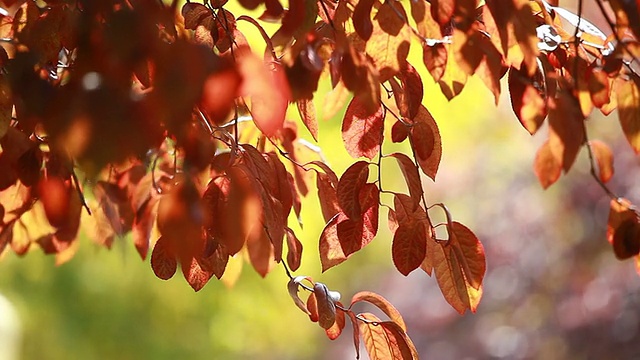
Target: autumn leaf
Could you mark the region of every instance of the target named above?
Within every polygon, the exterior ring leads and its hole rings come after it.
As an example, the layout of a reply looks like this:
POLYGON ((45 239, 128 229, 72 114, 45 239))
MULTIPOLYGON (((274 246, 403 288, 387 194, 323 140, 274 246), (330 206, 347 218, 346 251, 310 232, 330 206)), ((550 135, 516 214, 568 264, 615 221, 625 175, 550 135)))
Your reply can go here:
POLYGON ((611 150, 607 144, 601 141, 597 140, 591 140, 588 145, 590 148, 597 164, 598 176, 600 180, 604 183, 608 182, 612 177, 614 172, 613 161, 613 154, 611 150))
POLYGON ((182 268, 183 274, 186 280, 193 289, 196 292, 202 289, 210 279, 213 275, 213 272, 204 270, 195 258, 192 258, 189 263, 182 262, 182 268))
POLYGON ((316 116, 316 112, 314 104, 312 100, 304 99, 298 99, 296 103, 300 116, 303 122, 311 134, 314 140, 318 142, 318 126, 316 116))
POLYGON ((405 22, 407 17, 405 10, 400 2, 395 2, 385 1, 379 9, 374 18, 372 35, 366 43, 365 52, 372 57, 374 64, 380 75, 380 82, 386 81, 400 71, 402 66, 408 55, 411 38, 411 31, 405 22))
POLYGON ((585 136, 583 123, 584 118, 578 102, 572 95, 565 91, 561 91, 558 98, 550 99, 549 122, 549 146, 551 151, 557 162, 561 163, 564 171, 568 172, 573 164, 584 141, 585 136))
POLYGON ((519 70, 512 67, 509 71, 508 82, 512 108, 516 116, 524 128, 531 134, 535 134, 542 124, 547 115, 547 108, 545 94, 533 85, 536 84, 543 84, 543 76, 538 72, 534 77, 530 77, 523 69, 519 70))
POLYGON ((286 230, 286 236, 288 252, 287 253, 287 263, 291 271, 295 271, 300 267, 303 248, 302 243, 298 239, 295 234, 291 229, 287 227, 286 230))
POLYGON ((638 84, 634 77, 628 81, 618 77, 615 83, 615 91, 618 108, 619 119, 624 133, 629 143, 636 153, 640 153, 640 92, 638 84))
POLYGON ((305 276, 297 276, 290 279, 287 285, 287 287, 289 294, 296 305, 299 308, 304 312, 309 315, 311 315, 311 313, 308 309, 306 304, 302 301, 298 295, 299 288, 301 283, 305 280, 313 284, 312 278, 305 276))
POLYGON ((394 263, 399 272, 406 276, 412 271, 419 267, 426 255, 427 243, 427 233, 425 227, 420 223, 414 223, 409 225, 401 224, 394 234, 392 245, 392 255, 394 263))
POLYGON ((484 248, 479 240, 471 230, 462 224, 454 221, 448 228, 449 236, 449 241, 455 252, 465 276, 467 283, 477 290, 480 288, 486 271, 486 264, 484 248))
POLYGON ((368 167, 368 163, 364 161, 358 161, 350 166, 343 174, 337 186, 337 195, 338 203, 345 215, 352 219, 358 219, 361 217, 362 209, 360 205, 359 196, 360 192, 367 180, 369 172, 368 167))
POLYGON ((442 144, 439 130, 437 124, 432 116, 424 106, 420 106, 417 116, 412 120, 415 124, 410 131, 410 136, 413 146, 416 151, 417 159, 420 169, 429 177, 435 181, 436 174, 438 170, 439 165, 442 154, 442 144))
POLYGON ((326 285, 318 282, 314 284, 313 292, 316 298, 319 319, 318 321, 320 326, 326 330, 330 329, 336 321, 336 305, 334 299, 330 296, 329 291, 326 285))
POLYGON ((408 338, 402 329, 399 329, 397 324, 390 322, 383 322, 373 314, 369 313, 363 313, 357 315, 365 320, 360 322, 360 332, 363 338, 367 352, 371 360, 394 359, 404 359, 409 360, 414 359, 414 355, 415 350, 412 351, 413 344, 410 346, 407 341, 408 338))
POLYGON ((360 205, 363 210, 361 218, 357 219, 350 218, 342 222, 337 225, 337 235, 345 255, 348 256, 362 249, 371 242, 377 233, 378 227, 379 197, 379 188, 374 184, 369 183, 364 186, 360 192, 359 197, 359 201, 360 205))
POLYGON ((617 199, 611 200, 607 226, 607 239, 613 246, 614 253, 618 259, 622 260, 640 254, 640 223, 638 219, 638 215, 630 202, 626 199, 617 199))
POLYGON ((361 103, 358 97, 354 97, 349 104, 346 111, 342 125, 342 138, 348 153, 354 158, 365 157, 372 159, 378 154, 382 142, 384 117, 385 113, 381 105, 375 113, 370 115, 365 105, 361 103))
POLYGON ((339 212, 326 224, 320 236, 319 245, 319 251, 321 262, 323 272, 345 261, 347 258, 339 241, 337 228, 338 224, 349 219, 344 213, 339 212))
POLYGON ((553 154, 548 140, 538 149, 534 162, 534 171, 543 188, 546 189, 558 180, 561 175, 562 169, 562 165, 553 154))
POLYGON ((373 24, 371 18, 371 12, 373 8, 374 0, 362 0, 357 2, 354 9, 352 18, 355 31, 364 41, 368 41, 371 37, 373 32, 373 24))
MULTIPOLYGON (((325 332, 327 336, 330 340, 334 340, 338 338, 341 334, 346 324, 345 313, 344 311, 338 310, 336 313, 336 319, 333 325, 328 329, 327 328, 325 332)), ((342 306, 339 301, 336 305, 342 306)))
POLYGON ((154 272, 158 278, 165 280, 171 279, 177 270, 177 262, 176 257, 173 251, 170 247, 170 243, 165 239, 167 238, 160 237, 153 248, 151 259, 151 265, 154 272))
POLYGON ((386 156, 395 158, 397 161, 406 183, 410 194, 413 199, 421 199, 423 193, 422 188, 420 177, 416 164, 406 155, 402 153, 393 153, 386 156))
POLYGON ((406 325, 402 316, 400 313, 390 302, 380 295, 376 293, 368 291, 362 291, 353 295, 351 302, 350 308, 357 303, 362 302, 366 302, 372 304, 377 307, 381 310, 388 316, 390 320, 397 324, 403 331, 406 331, 406 325))

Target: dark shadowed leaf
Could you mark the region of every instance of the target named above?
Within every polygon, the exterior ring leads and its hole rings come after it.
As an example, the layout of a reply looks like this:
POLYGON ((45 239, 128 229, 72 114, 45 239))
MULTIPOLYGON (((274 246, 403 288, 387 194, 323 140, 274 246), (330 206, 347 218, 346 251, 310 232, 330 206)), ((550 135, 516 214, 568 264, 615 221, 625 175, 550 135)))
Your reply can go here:
POLYGON ((168 241, 164 238, 160 237, 154 246, 151 258, 151 265, 154 272, 158 278, 165 280, 171 279, 177 270, 177 262, 176 257, 170 246, 168 241))

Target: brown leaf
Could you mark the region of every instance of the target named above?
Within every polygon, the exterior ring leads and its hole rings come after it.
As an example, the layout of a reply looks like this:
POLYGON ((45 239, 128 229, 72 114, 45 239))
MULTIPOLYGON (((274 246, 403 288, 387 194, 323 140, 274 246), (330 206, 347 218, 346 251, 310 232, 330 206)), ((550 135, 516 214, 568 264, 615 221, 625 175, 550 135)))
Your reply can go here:
POLYGON ((358 97, 354 97, 347 108, 342 125, 342 137, 346 150, 352 157, 357 158, 364 156, 372 160, 378 153, 382 142, 384 117, 384 112, 382 107, 380 106, 377 111, 371 114, 363 103, 359 99, 358 97))
POLYGON ((455 5, 455 0, 432 0, 431 3, 431 14, 432 18, 436 20, 441 26, 447 25, 451 19, 454 13, 456 4, 455 5))
POLYGON ((362 0, 357 2, 354 9, 352 17, 353 23, 354 28, 356 32, 364 41, 368 41, 370 39, 373 32, 373 24, 371 18, 371 12, 374 4, 374 0, 362 0))
POLYGON ((448 229, 450 246, 452 246, 456 254, 457 259, 464 273, 467 283, 477 290, 480 288, 486 272, 486 262, 484 248, 482 244, 472 231, 462 224, 454 221, 448 229))
POLYGON ((406 61, 400 72, 396 75, 400 82, 399 87, 397 82, 393 78, 389 79, 394 92, 394 96, 399 109, 402 116, 407 118, 412 119, 417 115, 424 93, 422 81, 415 68, 406 61))
POLYGON ((391 135, 392 142, 397 143, 403 142, 408 136, 409 134, 409 130, 407 126, 408 125, 406 125, 400 121, 396 121, 392 126, 391 135))
POLYGON ((607 226, 607 240, 613 245, 614 253, 618 259, 625 259, 638 254, 640 251, 640 226, 637 213, 634 210, 631 203, 626 199, 621 198, 616 200, 611 200, 607 226))

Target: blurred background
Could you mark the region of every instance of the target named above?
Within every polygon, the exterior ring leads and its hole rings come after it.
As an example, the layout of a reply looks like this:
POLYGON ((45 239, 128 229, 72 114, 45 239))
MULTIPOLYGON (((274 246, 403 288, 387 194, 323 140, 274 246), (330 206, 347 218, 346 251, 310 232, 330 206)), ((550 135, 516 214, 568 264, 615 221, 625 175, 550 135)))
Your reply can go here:
MULTIPOLYGON (((394 269, 391 257, 391 239, 386 224, 386 210, 382 209, 379 235, 369 246, 323 275, 320 271, 318 239, 323 226, 314 192, 303 202, 303 229, 290 222, 304 244, 303 265, 295 274, 308 275, 341 293, 346 303, 356 291, 367 290, 378 292, 394 304, 405 317, 410 335, 423 358, 434 360, 485 359, 640 359, 640 280, 631 261, 617 262, 605 236, 609 200, 589 175, 587 152, 582 151, 571 172, 543 192, 532 170, 534 154, 547 135, 546 126, 532 137, 523 129, 511 111, 508 93, 502 96, 496 109, 492 95, 478 79, 471 79, 460 96, 448 103, 421 64, 420 54, 412 53, 409 61, 424 74, 425 104, 438 122, 443 140, 443 156, 436 182, 423 178, 428 202, 445 202, 456 220, 470 227, 484 243, 489 268, 484 282, 484 296, 476 314, 458 315, 444 300, 435 280, 419 270, 405 278, 394 269)), ((0 263, 0 359, 355 359, 349 324, 338 341, 329 341, 321 328, 295 307, 286 291, 287 276, 278 266, 264 280, 246 263, 233 287, 215 279, 196 294, 179 274, 167 282, 155 278, 148 261, 142 263, 129 238, 120 239, 110 252, 83 238, 77 256, 59 268, 37 248, 22 259, 8 252, 0 263), (15 333, 16 349, 2 343, 15 333)), ((640 202, 640 163, 622 136, 616 114, 604 119, 596 110, 588 121, 589 138, 606 141, 614 151, 616 173, 609 186, 615 193, 640 202)), ((320 124, 320 147, 338 175, 353 161, 343 148, 340 132, 342 113, 320 124)), ((383 160, 383 187, 405 192, 403 180, 394 160, 383 160)), ((318 93, 319 110, 329 87, 325 79, 318 93)), ((385 153, 408 149, 400 145, 385 145, 385 153)), ((243 261, 239 256, 232 265, 238 271, 243 261)), ((597 10, 589 6, 587 16, 593 19, 597 10)), ((560 4, 571 8, 571 1, 560 4)), ((250 38, 253 30, 245 28, 250 38)), ((361 348, 361 358, 368 358, 361 348)))

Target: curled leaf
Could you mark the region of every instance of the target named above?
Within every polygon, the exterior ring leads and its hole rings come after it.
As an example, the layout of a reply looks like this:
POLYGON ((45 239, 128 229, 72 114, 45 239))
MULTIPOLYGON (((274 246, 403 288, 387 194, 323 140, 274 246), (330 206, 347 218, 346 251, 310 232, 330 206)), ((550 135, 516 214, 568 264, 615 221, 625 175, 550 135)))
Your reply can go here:
POLYGON ((301 282, 306 280, 313 283, 311 277, 305 276, 296 276, 289 281, 287 285, 288 290, 289 294, 298 308, 299 308, 308 315, 311 315, 311 312, 307 308, 305 304, 298 295, 298 288, 301 282))

